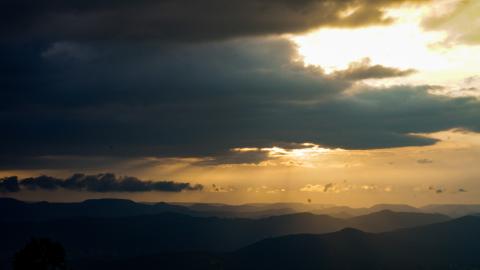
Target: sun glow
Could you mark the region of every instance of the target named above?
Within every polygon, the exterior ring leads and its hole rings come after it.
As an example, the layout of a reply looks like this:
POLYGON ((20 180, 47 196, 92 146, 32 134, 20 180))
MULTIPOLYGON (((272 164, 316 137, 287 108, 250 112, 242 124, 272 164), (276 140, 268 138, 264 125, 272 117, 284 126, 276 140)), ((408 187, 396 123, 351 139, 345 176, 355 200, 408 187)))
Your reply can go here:
POLYGON ((341 150, 339 149, 333 149, 325 148, 315 144, 311 143, 302 143, 300 148, 289 149, 276 146, 260 148, 251 147, 239 148, 235 148, 231 151, 241 153, 250 152, 266 152, 269 157, 276 158, 302 159, 309 159, 321 155, 328 153, 335 150, 341 150))
POLYGON ((448 45, 444 43, 448 33, 441 31, 428 31, 423 29, 422 24, 423 20, 431 15, 441 12, 451 6, 451 1, 438 1, 431 5, 414 8, 402 8, 389 11, 389 16, 395 18, 395 24, 384 26, 376 26, 354 29, 330 28, 324 28, 302 35, 290 37, 297 45, 300 54, 307 65, 314 65, 322 67, 327 74, 348 68, 349 64, 368 57, 373 65, 380 65, 402 69, 416 69, 416 73, 407 77, 393 78, 369 81, 369 83, 386 85, 401 84, 431 84, 447 86, 454 89, 465 79, 477 75, 480 71, 480 46, 468 45, 448 45))
POLYGON ((373 63, 402 68, 412 68, 424 70, 434 70, 444 68, 448 65, 448 61, 428 48, 428 44, 436 41, 440 41, 443 35, 438 33, 432 34, 425 34, 421 32, 417 25, 407 24, 401 24, 388 27, 374 27, 359 29, 323 29, 316 32, 299 37, 293 38, 299 45, 300 53, 305 57, 304 59, 307 64, 320 65, 327 73, 333 71, 347 68, 349 63, 360 60, 365 57, 370 58, 373 63))
POLYGON ((308 143, 301 144, 306 148, 290 149, 286 149, 278 147, 266 148, 261 149, 267 151, 271 157, 286 157, 294 159, 306 159, 330 152, 332 150, 327 148, 323 148, 317 145, 308 143))

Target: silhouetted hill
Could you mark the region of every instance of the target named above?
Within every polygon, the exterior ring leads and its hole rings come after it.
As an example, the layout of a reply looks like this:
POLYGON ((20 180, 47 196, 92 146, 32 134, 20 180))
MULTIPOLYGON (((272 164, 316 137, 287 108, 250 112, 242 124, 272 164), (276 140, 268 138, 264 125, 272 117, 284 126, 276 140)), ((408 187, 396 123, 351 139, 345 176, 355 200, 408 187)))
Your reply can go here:
POLYGON ((346 226, 346 220, 331 217, 327 215, 316 215, 309 213, 297 213, 295 214, 284 215, 278 216, 274 216, 258 220, 257 222, 258 226, 265 228, 270 233, 264 236, 267 237, 277 235, 283 235, 301 233, 309 232, 314 233, 322 233, 335 231, 346 226))
POLYGON ((439 213, 450 216, 451 217, 461 217, 467 215, 473 215, 479 213, 480 213, 480 205, 470 204, 472 205, 466 204, 436 204, 434 205, 428 205, 421 208, 423 212, 435 213, 439 213))
MULTIPOLYGON (((255 219, 204 217, 197 217, 176 213, 164 213, 153 215, 118 217, 84 217, 53 220, 19 221, 0 221, 0 228, 4 234, 0 248, 0 255, 4 260, 13 251, 18 249, 32 237, 47 237, 62 243, 72 258, 93 257, 108 257, 139 256, 146 254, 166 252, 192 251, 207 251, 220 252, 231 251, 266 238, 292 234, 307 233, 319 234, 337 231, 347 227, 358 227, 367 231, 378 232, 395 229, 407 226, 414 226, 437 222, 446 218, 438 215, 399 213, 384 211, 377 214, 351 219, 343 219, 335 218, 325 215, 316 215, 309 213, 302 213, 276 216, 260 219, 255 219), (386 223, 381 226, 377 223, 386 223)), ((87 201, 87 205, 102 205, 105 201, 87 201)), ((129 205, 129 201, 117 201, 118 205, 129 205)), ((99 207, 98 213, 104 213, 99 207)))
POLYGON ((0 209, 2 213, 0 220, 41 220, 65 218, 86 217, 118 217, 144 215, 149 215, 167 212, 181 213, 196 216, 210 217, 211 216, 237 218, 260 218, 277 215, 289 214, 299 212, 286 206, 296 206, 297 209, 301 209, 300 204, 287 204, 289 203, 275 204, 228 205, 220 204, 171 204, 162 202, 150 204, 134 202, 135 201, 120 199, 94 199, 81 202, 67 203, 35 202, 24 202, 9 198, 0 198, 0 209))
POLYGON ((301 210, 305 211, 306 205, 299 203, 283 203, 261 204, 257 203, 251 204, 233 205, 213 203, 175 203, 178 205, 184 206, 196 211, 205 212, 233 212, 237 213, 242 212, 253 212, 271 210, 280 209, 284 209, 301 210))
POLYGON ((8 198, 0 198, 0 208, 2 215, 0 215, 0 220, 42 220, 66 218, 85 217, 117 217, 130 216, 147 215, 168 212, 182 213, 194 215, 197 213, 185 207, 163 203, 149 204, 137 203, 130 200, 116 199, 94 199, 81 202, 69 203, 36 202, 28 203, 8 198))
POLYGON ((324 214, 337 217, 351 217, 368 214, 370 212, 368 208, 353 208, 346 206, 333 206, 331 207, 316 209, 309 212, 311 212, 315 214, 324 214))
POLYGON ((199 250, 218 251, 230 251, 240 247, 268 237, 302 232, 321 233, 337 230, 343 226, 343 220, 337 220, 327 216, 318 216, 310 214, 299 214, 274 217, 256 220, 252 219, 235 219, 194 217, 175 213, 163 213, 157 215, 114 218, 78 218, 42 221, 11 222, 5 221, 0 223, 0 228, 5 232, 10 232, 2 239, 3 243, 0 247, 0 252, 6 252, 17 249, 32 236, 52 238, 63 243, 71 256, 78 256, 106 255, 111 256, 141 254, 168 251, 195 251, 199 250))
POLYGON ((397 204, 378 204, 368 208, 354 208, 346 206, 334 206, 317 209, 312 210, 311 212, 317 214, 326 214, 331 216, 348 218, 349 217, 359 216, 377 212, 384 210, 388 210, 398 212, 409 212, 413 213, 422 212, 420 209, 407 205, 397 204))
POLYGON ((121 258, 116 257, 116 258, 105 257, 97 258, 85 258, 78 260, 73 260, 69 262, 73 270, 103 270, 107 269, 124 270, 131 270, 133 269, 142 270, 220 270, 225 269, 224 254, 215 254, 203 252, 163 252, 165 253, 152 254, 135 257, 121 258))
POLYGON ((409 205, 401 204, 377 204, 369 208, 371 212, 376 212, 384 210, 388 210, 398 212, 411 212, 413 213, 418 212, 422 212, 417 208, 413 207, 409 205))
POLYGON ((451 219, 447 216, 439 214, 412 213, 402 212, 394 212, 390 210, 384 210, 366 215, 350 218, 348 221, 349 226, 368 232, 379 232, 390 231, 396 229, 406 228, 442 222, 451 219))
POLYGON ((301 212, 310 212, 315 209, 326 207, 326 205, 314 204, 292 203, 277 203, 265 204, 257 203, 238 205, 215 204, 203 203, 176 203, 174 204, 184 206, 205 216, 248 218, 259 218, 277 215, 289 214, 301 212))
POLYGON ((365 215, 384 210, 389 210, 397 212, 424 213, 438 213, 455 217, 480 213, 480 205, 430 205, 419 209, 407 205, 383 204, 376 205, 369 208, 353 208, 345 206, 336 206, 316 204, 289 203, 255 204, 234 205, 199 203, 140 203, 129 200, 117 199, 105 199, 87 200, 83 202, 65 203, 35 202, 24 202, 9 198, 0 198, 0 209, 2 213, 0 220, 41 220, 82 217, 120 217, 157 214, 167 212, 172 212, 204 217, 253 218, 259 218, 304 212, 330 216, 345 219, 357 216, 365 215))
POLYGON ((171 269, 180 270, 184 269, 209 270, 215 269, 232 270, 243 269, 308 270, 313 269, 344 270, 369 270, 374 269, 407 270, 480 269, 480 259, 478 255, 480 248, 480 217, 465 217, 447 222, 377 234, 367 233, 351 228, 346 228, 336 232, 321 235, 305 234, 291 235, 273 238, 268 238, 230 253, 209 253, 193 252, 161 253, 130 258, 119 258, 109 259, 102 258, 82 260, 73 262, 77 269, 145 269, 171 269))
POLYGON ((225 269, 478 269, 480 265, 480 217, 464 217, 457 220, 415 228, 379 234, 371 234, 352 229, 346 229, 333 233, 321 235, 293 235, 264 240, 240 250, 228 257, 225 269))

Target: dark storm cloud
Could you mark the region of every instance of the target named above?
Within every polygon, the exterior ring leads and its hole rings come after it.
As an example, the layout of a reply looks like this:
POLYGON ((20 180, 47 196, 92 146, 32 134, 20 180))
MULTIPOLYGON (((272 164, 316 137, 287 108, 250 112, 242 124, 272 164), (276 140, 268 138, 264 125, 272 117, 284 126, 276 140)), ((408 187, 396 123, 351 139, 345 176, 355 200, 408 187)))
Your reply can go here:
POLYGON ((140 192, 155 191, 170 192, 193 191, 199 191, 203 189, 202 185, 194 185, 187 183, 168 181, 146 181, 133 177, 117 177, 113 174, 107 173, 105 174, 89 175, 79 174, 75 174, 68 178, 63 179, 47 176, 32 177, 19 180, 17 176, 7 177, 0 180, 0 191, 5 192, 19 192, 21 188, 29 190, 55 190, 61 188, 69 190, 96 192, 140 192))
POLYGON ((242 36, 278 34, 302 32, 321 26, 357 27, 372 24, 386 24, 392 21, 384 12, 385 8, 406 3, 426 3, 430 0, 255 0, 139 0, 135 1, 119 0, 96 1, 92 0, 72 0, 68 1, 52 0, 41 1, 23 0, 4 0, 0 5, 0 34, 4 37, 15 39, 81 40, 124 40, 153 39, 185 41, 219 39, 242 36))
POLYGON ((37 170, 43 169, 52 170, 64 169, 72 171, 103 171, 107 170, 116 171, 123 171, 140 170, 145 168, 149 168, 163 164, 170 161, 170 160, 152 158, 146 157, 146 158, 115 156, 96 156, 92 155, 82 156, 29 156, 9 155, 11 156, 0 155, 0 170, 18 169, 37 170))
POLYGON ((120 159, 135 157, 208 157, 220 164, 222 159, 231 163, 249 160, 254 163, 266 156, 262 152, 232 158, 230 149, 244 147, 267 147, 307 142, 333 148, 363 149, 421 145, 430 145, 437 140, 411 134, 439 131, 458 127, 479 132, 480 102, 474 98, 454 98, 430 94, 430 86, 397 86, 385 89, 364 89, 352 94, 343 93, 354 83, 349 79, 333 78, 324 74, 319 68, 303 66, 298 60, 295 45, 283 39, 243 39, 231 41, 171 47, 156 43, 74 43, 70 42, 31 44, 19 46, 1 45, 0 54, 4 64, 0 69, 0 123, 3 132, 0 133, 1 167, 5 169, 28 168, 30 159, 45 162, 35 168, 48 166, 46 159, 57 156, 84 157, 116 157, 120 159))
MULTIPOLYGON (((107 156, 184 156, 212 154, 243 146, 238 144, 258 144, 252 133, 258 128, 263 129, 263 122, 275 114, 283 113, 274 107, 291 107, 293 102, 319 101, 340 91, 345 87, 345 83, 324 79, 320 70, 303 68, 301 64, 289 61, 295 54, 295 48, 288 41, 274 40, 270 41, 250 41, 167 48, 145 44, 138 46, 83 45, 94 51, 96 56, 86 62, 61 58, 45 58, 41 53, 51 48, 39 48, 36 55, 31 51, 31 64, 19 67, 17 72, 1 81, 2 87, 0 102, 2 109, 0 119, 7 132, 2 133, 2 149, 10 153, 9 158, 24 152, 30 152, 30 156, 45 156, 47 152, 56 155, 97 155, 102 153, 107 156), (240 129, 251 134, 242 142, 240 129), (12 146, 13 141, 22 141, 28 144, 12 146)), ((11 60, 13 66, 20 64, 27 53, 22 49, 18 54, 18 61, 11 60)), ((270 143, 268 139, 261 144, 270 143)))
POLYGON ((352 63, 349 65, 348 69, 334 72, 332 75, 336 78, 357 81, 355 80, 374 79, 382 79, 386 78, 407 76, 412 74, 416 72, 416 71, 412 69, 408 69, 404 70, 396 68, 391 67, 387 67, 380 65, 371 65, 371 62, 369 58, 366 58, 361 61, 352 63))

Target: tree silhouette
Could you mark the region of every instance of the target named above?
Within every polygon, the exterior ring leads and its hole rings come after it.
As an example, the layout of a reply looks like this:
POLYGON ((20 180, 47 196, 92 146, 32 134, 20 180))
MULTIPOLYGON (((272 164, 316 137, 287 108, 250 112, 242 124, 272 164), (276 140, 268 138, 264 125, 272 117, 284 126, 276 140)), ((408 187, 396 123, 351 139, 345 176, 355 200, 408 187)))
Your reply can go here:
POLYGON ((46 238, 32 238, 30 242, 22 249, 15 254, 13 262, 13 270, 61 270, 66 269, 65 262, 65 251, 61 244, 50 240, 46 238))

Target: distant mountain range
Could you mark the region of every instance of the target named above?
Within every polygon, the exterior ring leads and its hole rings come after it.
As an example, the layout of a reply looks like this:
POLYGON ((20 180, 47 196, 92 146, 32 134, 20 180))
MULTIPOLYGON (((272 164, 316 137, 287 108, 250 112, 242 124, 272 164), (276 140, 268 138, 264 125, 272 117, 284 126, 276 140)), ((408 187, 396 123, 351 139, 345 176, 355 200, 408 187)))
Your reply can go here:
POLYGON ((332 232, 351 227, 370 232, 380 232, 446 221, 449 217, 438 214, 414 213, 401 213, 387 210, 348 219, 342 219, 324 215, 317 215, 310 213, 299 213, 275 216, 258 219, 236 218, 201 217, 199 213, 182 206, 163 204, 145 205, 122 200, 92 200, 74 204, 60 204, 40 203, 30 204, 10 200, 1 207, 5 214, 0 224, 1 231, 5 233, 0 244, 0 252, 6 259, 12 251, 17 250, 31 237, 48 237, 61 242, 72 257, 110 256, 129 256, 170 251, 198 251, 221 252, 232 251, 265 238, 292 234, 307 233, 318 234, 332 232), (10 216, 9 220, 5 216, 10 216))
POLYGON ((89 256, 93 254, 102 254, 110 256, 139 254, 164 251, 193 251, 197 250, 214 251, 230 251, 266 238, 284 235, 304 233, 313 233, 317 234, 337 231, 347 227, 352 227, 371 232, 379 232, 434 223, 449 220, 447 216, 436 214, 410 213, 398 213, 387 210, 349 219, 341 219, 323 215, 316 215, 309 213, 292 214, 258 219, 204 217, 196 217, 175 213, 164 213, 153 215, 147 215, 123 217, 88 218, 74 218, 40 221, 6 221, 0 222, 0 228, 8 234, 3 236, 0 252, 6 252, 17 249, 31 237, 49 237, 63 243, 72 256, 89 256))
POLYGON ((353 208, 345 206, 339 206, 315 204, 289 203, 257 204, 232 205, 197 203, 140 203, 129 200, 117 199, 101 199, 87 200, 83 202, 67 203, 35 202, 24 202, 9 198, 0 198, 0 220, 42 220, 79 217, 120 217, 157 214, 171 212, 203 217, 256 218, 305 212, 341 218, 349 218, 368 214, 384 210, 389 210, 397 212, 422 213, 434 213, 446 215, 454 218, 469 215, 474 215, 480 213, 480 205, 431 205, 419 208, 400 204, 380 204, 367 208, 353 208))
MULTIPOLYGON (((4 198, 0 200, 0 229, 2 233, 0 244, 0 268, 7 266, 14 252, 19 249, 32 237, 48 237, 63 244, 70 259, 77 269, 123 269, 127 265, 149 261, 161 263, 165 269, 311 269, 361 269, 414 269, 412 265, 422 266, 421 257, 426 258, 427 269, 435 263, 434 256, 442 256, 437 263, 444 265, 444 259, 457 265, 474 265, 477 261, 472 256, 480 231, 479 217, 471 216, 453 220, 444 214, 425 213, 424 210, 402 205, 379 205, 369 208, 352 208, 328 206, 309 212, 296 212, 302 210, 309 210, 310 205, 292 204, 256 204, 239 206, 200 204, 195 205, 158 203, 150 204, 116 199, 89 200, 78 203, 30 203, 4 198), (407 268, 390 268, 394 261, 404 262, 407 268), (336 212, 342 218, 310 212, 323 213, 319 210, 336 212), (364 268, 352 268, 353 263, 364 268), (121 265, 113 267, 117 262, 121 265)), ((467 209, 467 206, 434 206, 435 210, 467 209)), ((468 206, 471 211, 476 211, 475 206, 468 206)))

